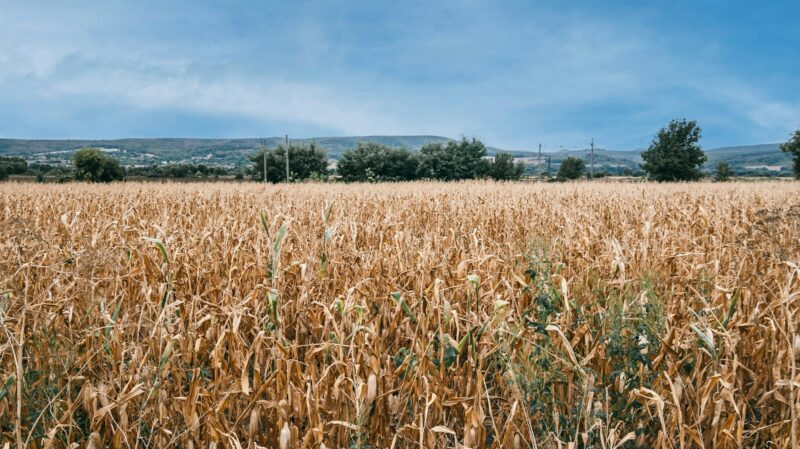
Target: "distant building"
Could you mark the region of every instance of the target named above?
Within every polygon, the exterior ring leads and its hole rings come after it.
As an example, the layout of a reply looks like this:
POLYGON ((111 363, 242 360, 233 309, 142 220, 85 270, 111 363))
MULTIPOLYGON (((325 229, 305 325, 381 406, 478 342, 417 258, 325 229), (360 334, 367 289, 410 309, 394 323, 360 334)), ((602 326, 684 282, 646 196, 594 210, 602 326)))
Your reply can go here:
POLYGON ((748 166, 744 166, 745 169, 751 170, 764 169, 770 171, 781 171, 782 167, 783 166, 777 165, 752 165, 748 166))

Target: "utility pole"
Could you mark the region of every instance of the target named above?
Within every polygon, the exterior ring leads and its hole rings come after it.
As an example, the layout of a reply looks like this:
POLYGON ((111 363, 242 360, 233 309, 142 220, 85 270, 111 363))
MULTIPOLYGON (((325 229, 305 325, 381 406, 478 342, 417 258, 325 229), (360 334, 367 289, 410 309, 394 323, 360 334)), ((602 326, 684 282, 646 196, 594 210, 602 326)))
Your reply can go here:
POLYGON ((267 183, 267 147, 266 142, 263 138, 261 141, 261 145, 263 161, 263 179, 264 183, 267 183))
POLYGON ((547 173, 548 177, 550 176, 551 164, 551 156, 547 156, 547 173))
POLYGON ((288 134, 286 134, 285 137, 285 162, 286 182, 289 183, 290 181, 289 158, 289 143, 288 134))
POLYGON ((542 149, 542 145, 543 144, 539 143, 539 147, 537 163, 537 171, 538 169, 541 173, 541 165, 542 149))
POLYGON ((590 179, 594 179, 594 141, 592 137, 591 144, 591 156, 590 175, 590 179))

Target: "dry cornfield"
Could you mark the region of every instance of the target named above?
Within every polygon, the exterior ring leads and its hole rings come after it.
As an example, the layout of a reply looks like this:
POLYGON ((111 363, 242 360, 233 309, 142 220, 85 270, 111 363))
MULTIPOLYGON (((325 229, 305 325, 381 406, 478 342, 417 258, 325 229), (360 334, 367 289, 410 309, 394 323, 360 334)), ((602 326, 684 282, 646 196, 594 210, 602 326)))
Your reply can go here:
POLYGON ((753 447, 797 448, 800 346, 800 183, 681 184, 500 184, 475 182, 362 185, 311 184, 284 186, 241 184, 0 185, 0 445, 48 448, 457 448, 720 448, 753 447))

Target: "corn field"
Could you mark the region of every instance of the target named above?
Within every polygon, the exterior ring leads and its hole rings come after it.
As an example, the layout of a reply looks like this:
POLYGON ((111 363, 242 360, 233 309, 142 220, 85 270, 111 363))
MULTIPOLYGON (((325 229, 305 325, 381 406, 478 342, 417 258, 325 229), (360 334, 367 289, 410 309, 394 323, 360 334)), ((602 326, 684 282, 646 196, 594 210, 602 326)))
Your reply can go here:
POLYGON ((574 183, 570 184, 420 183, 372 185, 304 184, 281 186, 238 184, 0 185, 0 447, 73 448, 603 448, 798 448, 800 401, 800 183, 658 184, 574 183))

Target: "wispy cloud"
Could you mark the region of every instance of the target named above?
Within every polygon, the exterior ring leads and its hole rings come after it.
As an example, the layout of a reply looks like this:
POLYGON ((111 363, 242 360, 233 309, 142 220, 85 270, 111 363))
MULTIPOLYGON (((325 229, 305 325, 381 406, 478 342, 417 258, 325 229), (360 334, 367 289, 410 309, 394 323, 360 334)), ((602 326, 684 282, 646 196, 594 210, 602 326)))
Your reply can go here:
MULTIPOLYGON (((760 85, 758 66, 742 71, 725 58, 727 41, 695 32, 666 7, 634 10, 609 6, 598 12, 591 3, 564 5, 473 1, 429 4, 300 2, 296 4, 246 2, 237 8, 214 2, 67 4, 58 2, 16 3, 0 1, 0 101, 16 112, 0 112, 0 134, 24 137, 58 137, 45 131, 69 128, 82 135, 153 135, 152 121, 120 115, 116 122, 108 117, 128 108, 137 118, 181 114, 187 117, 173 132, 177 135, 262 135, 267 130, 289 126, 299 134, 413 134, 476 135, 497 146, 521 149, 543 142, 553 147, 583 145, 592 136, 607 147, 632 148, 645 146, 656 129, 671 118, 685 116, 701 120, 711 145, 780 138, 800 121, 800 89, 791 75, 769 87, 760 85), (220 120, 222 126, 207 129, 209 120, 220 120)), ((789 74, 800 62, 769 60, 789 74)))

